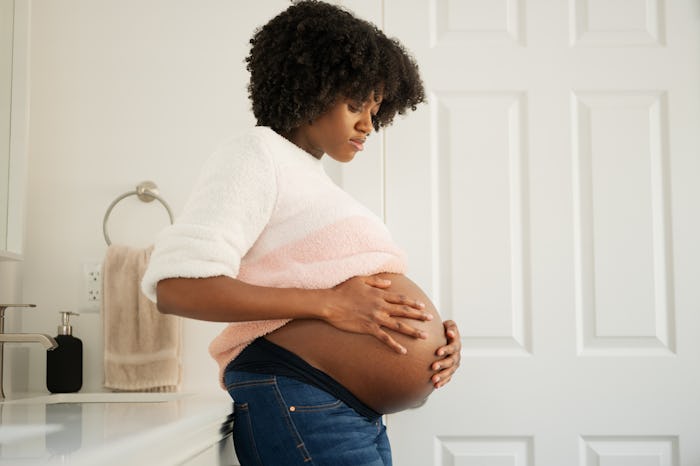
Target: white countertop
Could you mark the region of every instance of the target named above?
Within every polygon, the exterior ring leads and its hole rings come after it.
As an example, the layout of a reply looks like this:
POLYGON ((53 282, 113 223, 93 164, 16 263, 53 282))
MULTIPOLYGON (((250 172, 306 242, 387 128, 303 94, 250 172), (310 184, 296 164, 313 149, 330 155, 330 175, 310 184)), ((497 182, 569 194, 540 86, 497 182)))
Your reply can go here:
POLYGON ((232 403, 228 395, 223 391, 219 394, 93 394, 55 395, 15 399, 0 403, 0 465, 44 464, 99 465, 172 465, 181 463, 214 445, 230 431, 232 403))

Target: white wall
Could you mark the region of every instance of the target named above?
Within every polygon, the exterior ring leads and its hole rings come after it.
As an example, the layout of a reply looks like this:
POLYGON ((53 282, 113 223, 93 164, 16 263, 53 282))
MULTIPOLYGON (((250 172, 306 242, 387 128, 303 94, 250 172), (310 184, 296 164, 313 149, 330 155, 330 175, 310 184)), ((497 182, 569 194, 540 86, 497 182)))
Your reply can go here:
MULTIPOLYGON (((5 394, 27 390, 27 360, 30 350, 24 345, 10 344, 12 345, 4 345, 4 360, 8 362, 3 365, 3 385, 5 394)), ((22 263, 14 261, 0 261, 0 304, 19 304, 24 303, 22 296, 22 263)), ((28 309, 10 308, 5 311, 5 332, 21 332, 23 316, 26 312, 33 312, 35 309, 28 309)))
MULTIPOLYGON (((34 0, 32 5, 30 129, 26 236, 22 291, 24 300, 38 304, 38 308, 24 315, 23 331, 55 334, 59 310, 81 310, 83 261, 101 261, 106 248, 101 229, 106 208, 120 194, 133 190, 138 182, 148 179, 155 181, 177 215, 204 159, 224 138, 253 123, 245 88, 248 76, 243 62, 253 30, 289 4, 283 0, 267 0, 255 3, 225 0, 127 0, 118 2, 105 0, 34 0)), ((145 247, 168 221, 165 212, 158 203, 144 204, 132 197, 120 202, 109 219, 111 241, 145 247)), ((216 367, 205 350, 222 324, 186 321, 184 342, 185 390, 216 390, 216 367)), ((100 315, 83 313, 74 323, 74 334, 84 341, 84 391, 102 389, 102 343, 100 315)), ((29 389, 45 390, 45 352, 40 348, 31 347, 29 389)), ((0 269, 1 281, 11 274, 0 269)))
MULTIPOLYGON (((0 261, 0 303, 5 304, 14 304, 21 303, 21 263, 14 261, 0 261)), ((5 327, 7 331, 18 331, 14 322, 21 322, 21 310, 9 309, 5 311, 6 317, 5 327)))

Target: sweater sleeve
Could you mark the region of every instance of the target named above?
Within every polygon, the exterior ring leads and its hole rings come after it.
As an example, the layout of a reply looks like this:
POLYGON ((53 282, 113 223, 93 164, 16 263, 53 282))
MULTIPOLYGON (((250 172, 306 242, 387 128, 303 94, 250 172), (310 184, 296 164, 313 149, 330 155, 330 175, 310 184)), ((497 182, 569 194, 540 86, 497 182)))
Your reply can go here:
POLYGON ((249 134, 220 147, 206 162, 183 211, 175 223, 162 231, 158 236, 149 264, 142 281, 142 291, 151 301, 156 301, 156 286, 159 281, 168 278, 204 278, 222 275, 237 278, 241 260, 259 237, 271 217, 277 197, 277 186, 275 166, 263 142, 249 134))

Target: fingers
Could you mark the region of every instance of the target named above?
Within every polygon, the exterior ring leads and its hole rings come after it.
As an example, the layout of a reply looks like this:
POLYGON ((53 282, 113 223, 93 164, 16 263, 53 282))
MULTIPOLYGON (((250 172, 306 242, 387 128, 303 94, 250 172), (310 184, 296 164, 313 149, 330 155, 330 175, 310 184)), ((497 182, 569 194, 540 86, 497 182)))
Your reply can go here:
POLYGON ((364 282, 368 285, 376 288, 385 289, 389 288, 391 285, 391 280, 381 278, 376 276, 369 276, 364 278, 364 282))
MULTIPOLYGON (((385 312, 388 317, 393 319, 394 325, 402 321, 394 319, 397 318, 406 318, 421 321, 430 321, 434 319, 433 315, 427 312, 416 310, 411 308, 407 306, 393 306, 395 307, 386 308, 385 312)), ((392 324, 387 324, 386 326, 393 329, 392 324)))
POLYGON ((457 366, 458 365, 462 346, 459 331, 455 322, 450 320, 443 322, 445 330, 445 334, 447 342, 447 345, 441 347, 435 352, 439 356, 445 356, 442 362, 453 358, 457 366))
POLYGON ((436 389, 441 387, 448 383, 451 380, 452 376, 456 371, 459 365, 457 358, 451 357, 433 363, 431 369, 438 372, 431 377, 431 381, 436 389))
POLYGON ((407 352, 406 348, 401 345, 397 342, 388 334, 384 331, 380 329, 375 333, 375 337, 391 348, 396 352, 400 354, 406 354, 407 352))
POLYGON ((424 311, 425 305, 424 303, 408 298, 402 295, 394 295, 383 298, 387 303, 395 305, 386 308, 387 315, 392 318, 392 323, 385 324, 385 326, 392 329, 408 335, 417 336, 409 331, 413 328, 394 318, 400 317, 423 321, 430 321, 435 318, 431 313, 424 311))
POLYGON ((446 339, 448 344, 439 348, 435 353, 439 356, 443 356, 443 359, 432 363, 431 370, 438 372, 432 376, 431 381, 436 389, 440 388, 449 382, 459 366, 461 358, 461 340, 459 331, 455 322, 450 320, 444 322, 445 333, 446 339))
POLYGON ((415 328, 405 320, 410 319, 418 321, 426 321, 434 318, 430 312, 426 312, 424 303, 401 294, 390 292, 391 281, 377 276, 367 276, 363 277, 354 277, 334 287, 334 301, 342 303, 342 306, 333 306, 333 312, 323 318, 329 323, 342 330, 358 333, 371 334, 398 353, 404 354, 408 351, 391 337, 389 330, 414 338, 428 339, 428 334, 424 331, 415 328))
MULTIPOLYGON (((434 362, 430 368, 434 371, 444 371, 448 369, 455 368, 455 370, 458 363, 455 358, 451 357, 450 358, 446 358, 442 360, 434 362)), ((454 372, 454 369, 451 371, 454 372)))
POLYGON ((385 301, 389 303, 398 305, 419 310, 425 309, 425 303, 408 297, 404 295, 400 294, 387 294, 384 298, 385 301))
MULTIPOLYGON (((383 298, 386 302, 419 310, 425 309, 425 303, 408 297, 402 294, 387 293, 383 298)), ((388 289, 391 285, 391 280, 385 279, 375 276, 364 277, 364 283, 375 288, 388 289)), ((412 317, 417 314, 408 315, 398 314, 396 315, 407 317, 412 317)), ((429 320, 425 319, 421 318, 421 320, 429 320)), ((431 314, 430 318, 432 318, 431 314)))
POLYGON ((452 357, 451 356, 459 353, 461 349, 461 344, 454 342, 444 346, 438 348, 435 354, 438 356, 452 357))
POLYGON ((448 339, 448 343, 451 343, 452 341, 459 340, 460 334, 457 326, 455 322, 451 320, 448 320, 443 323, 445 330, 445 334, 448 339))
POLYGON ((439 374, 434 376, 431 380, 435 389, 438 389, 450 382, 452 373, 445 371, 448 374, 443 376, 439 374))
POLYGON ((456 326, 449 325, 449 321, 444 322, 445 328, 446 345, 441 347, 436 350, 436 355, 441 356, 448 356, 456 355, 459 359, 459 353, 460 355, 462 345, 460 336, 456 326))
POLYGON ((384 326, 403 334, 416 338, 427 339, 428 335, 425 331, 418 330, 413 327, 398 320, 393 320, 393 327, 389 325, 384 326))
POLYGON ((384 329, 390 329, 397 332, 414 338, 427 339, 428 335, 426 331, 419 330, 399 320, 390 317, 386 317, 377 322, 377 330, 373 333, 379 340, 386 344, 400 354, 406 354, 407 350, 389 335, 384 329))

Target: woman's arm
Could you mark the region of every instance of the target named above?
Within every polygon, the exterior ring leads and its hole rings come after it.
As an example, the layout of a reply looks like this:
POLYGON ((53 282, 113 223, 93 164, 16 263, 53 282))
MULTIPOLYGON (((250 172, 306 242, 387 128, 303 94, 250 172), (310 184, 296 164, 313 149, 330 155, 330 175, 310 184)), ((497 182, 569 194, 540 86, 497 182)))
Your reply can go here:
POLYGON ((419 320, 431 320, 432 315, 424 311, 424 304, 403 295, 384 291, 391 285, 391 281, 374 277, 354 277, 330 289, 313 290, 293 288, 274 288, 251 285, 225 275, 207 278, 172 278, 159 281, 156 288, 158 309, 162 312, 201 320, 227 322, 279 319, 320 319, 341 330, 372 335, 400 353, 406 353, 405 348, 395 341, 384 329, 390 329, 415 338, 425 338, 426 334, 402 322, 397 318, 404 317, 419 320))

